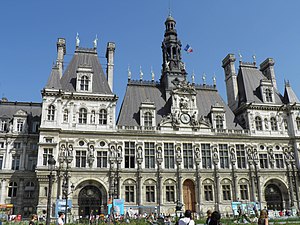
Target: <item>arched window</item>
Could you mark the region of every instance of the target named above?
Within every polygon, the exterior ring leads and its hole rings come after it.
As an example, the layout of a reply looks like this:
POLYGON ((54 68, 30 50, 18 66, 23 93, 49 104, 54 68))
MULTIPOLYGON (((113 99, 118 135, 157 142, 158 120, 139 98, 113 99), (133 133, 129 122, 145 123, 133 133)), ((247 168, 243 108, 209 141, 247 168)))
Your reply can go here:
POLYGON ((273 102, 272 95, 272 91, 270 89, 266 89, 265 93, 266 97, 266 102, 273 102))
POLYGON ((81 108, 79 111, 79 124, 86 124, 87 122, 87 110, 85 108, 81 108))
POLYGON ((102 125, 106 125, 107 123, 107 110, 105 109, 101 109, 99 113, 99 124, 102 125))
POLYGON ((16 197, 17 193, 17 183, 15 182, 10 182, 8 188, 8 197, 16 197))
POLYGON ((223 124, 223 120, 222 116, 218 115, 216 117, 216 129, 223 129, 224 128, 223 124))
POLYGON ((64 122, 68 122, 68 113, 69 115, 68 109, 64 109, 63 120, 64 122))
POLYGON ((260 117, 258 116, 255 117, 255 122, 256 130, 261 131, 262 129, 262 121, 260 117))
POLYGON ((50 121, 54 121, 55 117, 55 106, 54 105, 50 105, 48 108, 47 119, 50 121))
POLYGON ((277 131, 278 129, 276 118, 272 117, 270 120, 271 126, 271 130, 273 131, 277 131))
POLYGON ((152 114, 150 112, 146 112, 144 115, 144 126, 149 126, 149 127, 153 126, 152 121, 152 114))
POLYGON ((297 130, 300 130, 300 117, 298 117, 297 116, 296 121, 297 130))
POLYGON ((89 84, 89 80, 87 76, 82 76, 80 82, 80 90, 84 91, 88 91, 89 84))

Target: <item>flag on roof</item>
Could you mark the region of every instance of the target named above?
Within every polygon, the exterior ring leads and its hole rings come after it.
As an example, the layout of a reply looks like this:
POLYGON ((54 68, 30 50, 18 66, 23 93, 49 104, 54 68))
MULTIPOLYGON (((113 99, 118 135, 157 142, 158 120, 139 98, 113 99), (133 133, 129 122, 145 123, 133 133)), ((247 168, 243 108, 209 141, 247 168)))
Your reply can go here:
POLYGON ((189 53, 193 52, 193 49, 192 48, 188 43, 184 49, 187 53, 189 53))

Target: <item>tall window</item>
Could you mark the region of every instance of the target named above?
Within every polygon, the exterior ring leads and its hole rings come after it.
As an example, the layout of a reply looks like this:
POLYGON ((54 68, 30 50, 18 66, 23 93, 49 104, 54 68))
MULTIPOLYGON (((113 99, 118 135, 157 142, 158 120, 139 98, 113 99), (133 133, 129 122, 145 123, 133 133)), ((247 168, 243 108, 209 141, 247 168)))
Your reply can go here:
POLYGON ((296 121, 297 130, 300 130, 300 117, 298 117, 297 116, 296 121))
POLYGON ((258 116, 255 117, 255 122, 256 130, 261 131, 263 130, 262 123, 262 119, 258 116))
POLYGON ((193 153, 192 144, 190 143, 183 143, 183 158, 184 168, 188 169, 192 169, 193 167, 193 153))
POLYGON ((87 110, 85 108, 81 108, 79 111, 79 124, 86 124, 87 122, 87 110))
POLYGON ((20 119, 18 119, 17 122, 17 132, 22 132, 23 130, 23 128, 24 120, 20 119))
POLYGON ((164 143, 164 160, 165 168, 167 169, 171 169, 175 168, 175 159, 174 144, 172 143, 164 143))
POLYGON ((107 151, 97 151, 97 167, 100 168, 107 168, 107 151))
POLYGON ((68 114, 69 115, 68 109, 64 109, 63 118, 63 122, 68 122, 68 116, 69 118, 68 114))
POLYGON ((175 202, 175 186, 173 185, 166 185, 166 202, 175 202))
POLYGON ((76 160, 76 167, 86 167, 86 151, 76 151, 76 158, 75 156, 76 160))
POLYGON ((150 112, 146 112, 144 115, 144 126, 151 126, 149 127, 153 126, 152 121, 152 114, 150 112))
POLYGON ((49 155, 53 155, 53 149, 51 148, 44 148, 43 157, 43 164, 45 167, 48 163, 49 155))
POLYGON ((248 186, 244 184, 242 185, 240 185, 240 199, 243 200, 248 200, 248 186))
POLYGON ((204 185, 204 191, 205 201, 213 201, 213 186, 211 185, 204 185))
POLYGON ((284 163, 283 154, 275 154, 275 158, 276 168, 284 168, 284 163))
POLYGON ((237 163, 237 167, 241 169, 247 168, 246 167, 246 153, 244 147, 244 145, 242 145, 238 144, 237 146, 236 144, 236 149, 237 163))
POLYGON ((89 81, 88 77, 86 76, 82 76, 80 82, 80 90, 84 91, 88 91, 89 81))
POLYGON ((0 156, 0 170, 2 170, 3 164, 3 156, 0 156))
POLYGON ((151 203, 155 202, 155 186, 151 185, 153 186, 146 186, 146 202, 153 202, 151 203))
POLYGON ((99 115, 99 124, 102 125, 106 125, 107 123, 107 110, 105 109, 101 109, 99 115))
POLYGON ((12 164, 11 169, 14 170, 19 170, 20 160, 20 155, 13 155, 12 158, 12 164))
POLYGON ((145 142, 145 168, 155 168, 155 149, 154 142, 145 142))
POLYGON ((231 200, 231 194, 230 185, 222 185, 223 200, 231 200))
POLYGON ((48 107, 47 120, 52 121, 54 121, 55 117, 55 109, 54 105, 51 105, 48 107))
POLYGON ((220 163, 220 167, 224 169, 225 168, 229 168, 229 155, 228 148, 227 144, 219 144, 219 149, 220 163))
POLYGON ((273 117, 270 119, 271 127, 272 132, 273 131, 277 131, 278 130, 277 121, 275 117, 273 117))
POLYGON ((1 127, 0 125, 0 131, 6 131, 7 129, 7 121, 5 120, 1 120, 0 123, 1 127))
POLYGON ((17 189, 18 187, 16 182, 10 182, 8 188, 8 197, 16 197, 17 193, 17 189))
POLYGON ((223 123, 223 119, 222 116, 218 115, 216 117, 216 129, 223 129, 224 127, 223 123))
POLYGON ((0 148, 4 148, 4 142, 0 142, 0 148))
POLYGON ((135 168, 135 142, 125 142, 125 168, 135 168))
POLYGON ((269 168, 268 163, 268 155, 266 154, 259 154, 260 166, 260 168, 265 169, 265 168, 269 168))
POLYGON ((91 112, 90 119, 90 124, 95 124, 95 121, 96 113, 93 109, 91 112))
POLYGON ((208 169, 212 168, 211 152, 210 148, 210 144, 201 144, 201 148, 202 160, 202 167, 206 169, 208 169))
POLYGON ((134 192, 134 186, 132 185, 126 185, 125 188, 125 202, 134 202, 134 197, 135 199, 134 192))
POLYGON ((266 98, 266 102, 273 102, 272 97, 272 91, 270 89, 266 89, 265 92, 266 98))
POLYGON ((28 198, 33 198, 34 196, 35 184, 31 181, 30 181, 26 183, 25 188, 25 197, 28 198))

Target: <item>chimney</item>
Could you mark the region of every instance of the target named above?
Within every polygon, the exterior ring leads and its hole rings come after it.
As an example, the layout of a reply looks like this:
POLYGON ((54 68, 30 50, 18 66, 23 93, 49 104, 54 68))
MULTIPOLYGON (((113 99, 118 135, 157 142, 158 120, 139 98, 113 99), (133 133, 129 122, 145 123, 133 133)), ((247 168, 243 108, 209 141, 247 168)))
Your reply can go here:
POLYGON ((237 77, 235 69, 235 63, 236 59, 234 55, 235 54, 229 54, 223 59, 222 64, 223 69, 224 67, 225 75, 225 81, 226 85, 227 95, 228 106, 229 106, 231 110, 235 110, 237 108, 238 104, 238 92, 237 77))
POLYGON ((62 77, 63 67, 64 56, 66 53, 66 42, 64 38, 58 38, 57 45, 57 65, 59 69, 59 72, 60 78, 62 77))
POLYGON ((115 43, 111 42, 108 42, 107 45, 106 57, 107 59, 107 72, 106 70, 107 76, 107 80, 110 88, 113 93, 113 81, 114 63, 114 59, 115 43))
POLYGON ((264 62, 260 64, 260 71, 264 74, 266 78, 272 82, 273 88, 277 89, 276 77, 275 76, 274 67, 275 61, 271 58, 267 58, 264 62))

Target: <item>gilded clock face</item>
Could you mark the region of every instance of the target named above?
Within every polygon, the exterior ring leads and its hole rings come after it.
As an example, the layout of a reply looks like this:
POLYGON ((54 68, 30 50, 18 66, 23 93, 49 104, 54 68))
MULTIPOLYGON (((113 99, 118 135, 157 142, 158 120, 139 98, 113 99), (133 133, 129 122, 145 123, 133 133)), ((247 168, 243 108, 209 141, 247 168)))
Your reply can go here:
POLYGON ((191 119, 189 114, 185 113, 184 113, 180 115, 180 119, 182 123, 186 124, 190 122, 190 118, 191 119))

